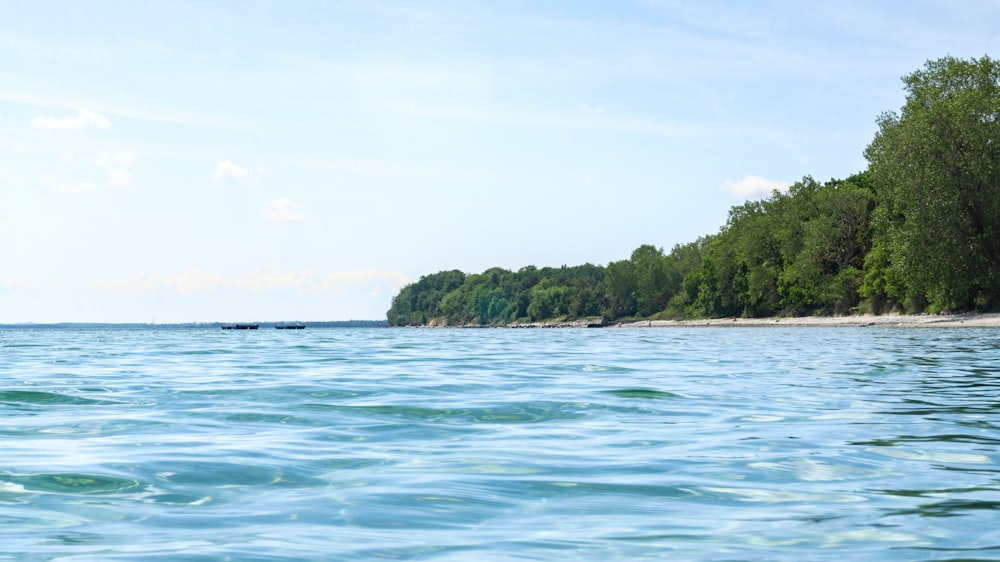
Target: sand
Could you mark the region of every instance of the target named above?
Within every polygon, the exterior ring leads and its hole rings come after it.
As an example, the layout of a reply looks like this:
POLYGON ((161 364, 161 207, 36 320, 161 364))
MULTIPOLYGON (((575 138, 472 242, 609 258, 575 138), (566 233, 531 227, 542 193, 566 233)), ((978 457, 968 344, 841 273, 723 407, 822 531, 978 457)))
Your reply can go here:
POLYGON ((889 326, 910 327, 1000 327, 1000 313, 981 314, 976 313, 930 315, 926 314, 906 315, 891 314, 885 315, 821 316, 769 318, 726 318, 671 321, 658 320, 631 322, 610 325, 607 327, 633 328, 646 327, 758 327, 792 326, 815 327, 889 326))

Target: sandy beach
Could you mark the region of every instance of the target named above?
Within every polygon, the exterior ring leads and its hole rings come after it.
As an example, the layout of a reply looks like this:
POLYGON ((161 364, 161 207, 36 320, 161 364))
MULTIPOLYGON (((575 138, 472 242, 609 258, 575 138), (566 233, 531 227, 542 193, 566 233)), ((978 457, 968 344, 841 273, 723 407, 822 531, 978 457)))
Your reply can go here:
POLYGON ((926 314, 906 315, 893 314, 885 315, 821 316, 769 318, 727 318, 669 321, 659 320, 622 323, 607 326, 625 328, 660 327, 762 327, 787 326, 818 327, 896 326, 903 327, 1000 327, 1000 313, 965 313, 930 315, 926 314))

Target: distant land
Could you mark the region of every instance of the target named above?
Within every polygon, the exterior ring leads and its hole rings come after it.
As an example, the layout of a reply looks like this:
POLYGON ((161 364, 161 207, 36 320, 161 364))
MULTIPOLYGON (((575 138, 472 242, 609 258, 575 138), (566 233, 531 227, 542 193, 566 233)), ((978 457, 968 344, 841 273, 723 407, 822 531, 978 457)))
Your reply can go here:
MULTIPOLYGON (((68 322, 64 323, 20 323, 0 324, 0 329, 52 329, 67 328, 90 329, 163 329, 167 330, 176 329, 220 329, 222 325, 231 323, 225 322, 171 323, 162 324, 146 323, 81 323, 68 322)), ((307 328, 377 328, 386 327, 387 323, 385 320, 349 320, 345 321, 299 321, 287 322, 283 321, 261 322, 251 322, 259 325, 259 329, 273 329, 278 325, 303 325, 307 328)))

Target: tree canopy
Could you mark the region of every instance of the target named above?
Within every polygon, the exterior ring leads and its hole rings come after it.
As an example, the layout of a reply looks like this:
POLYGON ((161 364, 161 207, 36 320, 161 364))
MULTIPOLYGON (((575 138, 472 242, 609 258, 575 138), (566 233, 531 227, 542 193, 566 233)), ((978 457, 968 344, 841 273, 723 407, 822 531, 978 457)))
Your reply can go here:
POLYGON ((1000 308, 1000 63, 986 56, 968 61, 944 57, 903 78, 907 101, 899 113, 889 112, 877 117, 878 133, 865 151, 869 169, 850 177, 821 183, 806 175, 787 190, 733 207, 721 231, 672 248, 669 253, 653 245, 638 246, 629 258, 607 264, 554 268, 525 267, 516 272, 495 268, 477 275, 448 270, 425 277, 400 291, 387 315, 389 325, 494 325, 543 320, 710 317, 821 314, 845 314, 854 310, 887 311, 991 310, 1000 308))
POLYGON ((879 131, 865 153, 880 202, 873 239, 876 249, 868 273, 872 289, 921 309, 925 301, 935 308, 996 307, 1000 280, 1000 63, 987 57, 965 61, 949 57, 927 62, 924 68, 905 77, 906 102, 900 113, 885 113, 878 119, 879 131))

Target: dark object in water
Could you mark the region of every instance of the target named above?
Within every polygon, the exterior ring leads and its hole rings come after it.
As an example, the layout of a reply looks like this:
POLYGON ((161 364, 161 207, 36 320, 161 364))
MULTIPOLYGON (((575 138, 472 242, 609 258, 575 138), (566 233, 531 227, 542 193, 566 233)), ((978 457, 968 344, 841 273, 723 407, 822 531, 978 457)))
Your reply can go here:
POLYGON ((305 325, 301 324, 278 324, 274 326, 277 329, 305 329, 305 325))
POLYGON ((225 330, 234 330, 232 329, 241 330, 256 330, 259 328, 259 324, 224 324, 220 327, 225 330))

